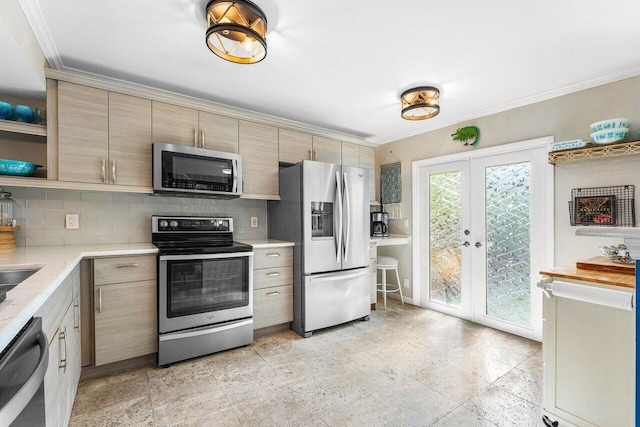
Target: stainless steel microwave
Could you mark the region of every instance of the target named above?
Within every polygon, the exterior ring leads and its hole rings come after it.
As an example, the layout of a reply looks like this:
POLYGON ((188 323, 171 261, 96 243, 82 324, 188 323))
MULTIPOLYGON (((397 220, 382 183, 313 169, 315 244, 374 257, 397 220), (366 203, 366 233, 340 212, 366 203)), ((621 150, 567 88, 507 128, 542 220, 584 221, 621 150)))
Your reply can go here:
POLYGON ((168 194, 223 198, 235 198, 242 195, 242 163, 241 156, 237 154, 167 143, 161 143, 155 142, 153 146, 153 191, 157 194, 168 194))

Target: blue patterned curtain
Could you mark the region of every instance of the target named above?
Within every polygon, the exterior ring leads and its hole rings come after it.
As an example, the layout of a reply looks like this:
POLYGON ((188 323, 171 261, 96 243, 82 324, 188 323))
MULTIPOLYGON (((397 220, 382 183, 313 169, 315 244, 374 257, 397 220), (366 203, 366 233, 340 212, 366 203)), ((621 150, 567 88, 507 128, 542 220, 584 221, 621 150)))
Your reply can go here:
POLYGON ((381 165, 381 202, 383 210, 389 214, 389 219, 402 219, 402 204, 401 195, 402 191, 401 174, 401 165, 400 161, 399 162, 381 165))

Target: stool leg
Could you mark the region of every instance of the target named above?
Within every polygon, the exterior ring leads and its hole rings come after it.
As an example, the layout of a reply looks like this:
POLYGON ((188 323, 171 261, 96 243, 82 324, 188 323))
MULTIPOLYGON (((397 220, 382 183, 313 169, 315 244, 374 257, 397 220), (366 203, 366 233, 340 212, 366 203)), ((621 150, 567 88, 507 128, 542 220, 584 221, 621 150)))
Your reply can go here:
POLYGON ((402 285, 400 281, 399 273, 398 272, 398 268, 396 268, 395 271, 397 279, 398 287, 401 298, 402 305, 404 303, 402 291, 402 285))
POLYGON ((386 281, 386 269, 383 269, 382 272, 382 286, 384 306, 384 307, 386 311, 387 305, 387 300, 386 281))

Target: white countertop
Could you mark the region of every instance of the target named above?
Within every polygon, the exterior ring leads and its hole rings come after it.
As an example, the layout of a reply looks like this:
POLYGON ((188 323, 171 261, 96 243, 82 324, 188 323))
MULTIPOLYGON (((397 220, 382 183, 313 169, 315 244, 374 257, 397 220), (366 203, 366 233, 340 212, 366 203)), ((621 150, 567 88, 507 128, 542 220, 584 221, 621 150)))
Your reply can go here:
POLYGON ((240 243, 247 244, 252 246, 257 249, 271 248, 282 247, 289 247, 294 246, 294 242, 283 241, 274 239, 270 239, 253 239, 243 240, 241 239, 237 241, 240 243))
POLYGON ((409 244, 411 240, 411 236, 405 235, 391 234, 387 237, 371 237, 370 240, 371 243, 376 243, 378 247, 382 246, 403 245, 409 244))
POLYGON ((144 244, 120 244, 75 246, 23 247, 12 250, 0 250, 0 270, 28 268, 40 268, 40 270, 28 278, 18 286, 7 293, 6 300, 0 303, 0 350, 1 352, 63 281, 84 258, 153 254, 157 254, 157 248, 149 243, 144 244))

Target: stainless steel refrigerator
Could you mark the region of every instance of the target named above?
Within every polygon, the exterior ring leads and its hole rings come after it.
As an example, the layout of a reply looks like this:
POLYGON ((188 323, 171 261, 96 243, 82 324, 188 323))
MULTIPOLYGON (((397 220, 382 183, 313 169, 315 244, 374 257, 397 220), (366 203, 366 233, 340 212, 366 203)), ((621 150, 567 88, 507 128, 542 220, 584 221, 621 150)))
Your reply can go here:
POLYGON ((304 161, 289 167, 280 169, 280 201, 269 201, 268 206, 268 232, 270 238, 294 242, 294 319, 291 328, 303 337, 310 337, 313 331, 358 319, 368 320, 370 314, 369 265, 370 261, 369 232, 369 171, 358 167, 344 166, 313 161, 304 161))

